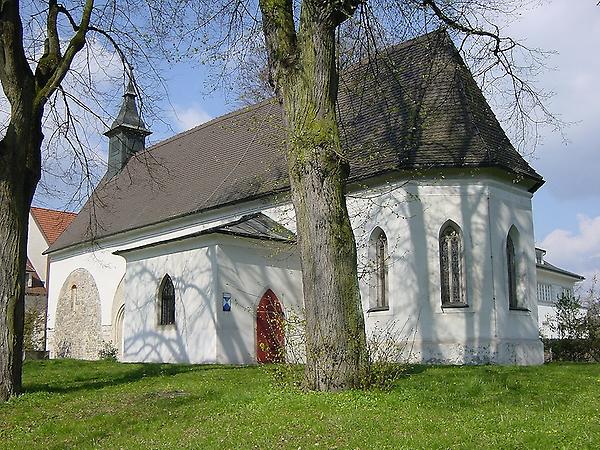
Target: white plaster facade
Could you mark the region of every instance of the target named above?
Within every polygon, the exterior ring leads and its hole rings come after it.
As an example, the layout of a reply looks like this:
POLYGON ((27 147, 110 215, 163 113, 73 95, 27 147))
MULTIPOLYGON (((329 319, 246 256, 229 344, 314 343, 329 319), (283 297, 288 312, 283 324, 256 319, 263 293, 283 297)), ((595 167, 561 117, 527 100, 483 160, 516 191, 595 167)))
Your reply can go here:
POLYGON ((37 222, 31 213, 29 211, 28 230, 27 255, 41 281, 45 284, 47 280, 47 256, 42 253, 48 248, 49 244, 43 234, 37 222))
MULTIPOLYGON (((418 362, 461 364, 467 363, 536 364, 543 363, 543 348, 538 336, 535 259, 531 199, 526 182, 518 183, 498 172, 481 171, 434 174, 411 180, 400 175, 371 181, 368 188, 351 188, 348 204, 357 243, 361 289, 368 335, 379 335, 382 329, 391 335, 402 351, 402 359, 418 362), (460 228, 463 243, 465 308, 442 308, 440 289, 439 230, 450 220, 460 228), (387 236, 389 310, 372 311, 372 275, 369 262, 369 236, 379 226, 387 236), (506 240, 512 226, 518 234, 515 252, 517 261, 519 310, 509 310, 506 240)), ((102 239, 92 249, 81 245, 52 253, 49 298, 48 333, 52 335, 56 322, 56 308, 60 290, 71 273, 83 268, 93 275, 97 286, 105 340, 122 339, 124 361, 149 361, 247 364, 256 361, 255 315, 257 302, 267 289, 272 289, 283 305, 284 311, 302 311, 301 267, 293 248, 287 244, 212 234, 187 238, 183 237, 260 211, 293 230, 293 213, 289 204, 279 198, 240 203, 235 206, 198 214, 102 239), (172 277, 176 292, 176 325, 157 325, 157 294, 162 277, 167 273, 172 277), (111 328, 122 303, 125 307, 122 334, 111 328), (223 293, 230 293, 233 300, 231 312, 222 311, 223 293), (154 245, 118 254, 113 253, 149 245, 154 245), (122 293, 116 296, 121 281, 122 293), (172 242, 163 242, 174 238, 183 238, 172 242)), ((50 339, 49 346, 51 356, 57 355, 50 339)))

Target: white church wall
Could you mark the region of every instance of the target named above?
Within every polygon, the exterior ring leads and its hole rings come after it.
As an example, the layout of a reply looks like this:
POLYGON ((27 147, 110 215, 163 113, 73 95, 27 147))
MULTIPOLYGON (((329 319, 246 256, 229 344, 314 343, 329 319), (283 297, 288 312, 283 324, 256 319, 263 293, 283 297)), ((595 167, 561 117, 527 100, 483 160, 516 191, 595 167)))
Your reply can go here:
POLYGON ((490 206, 490 229, 492 236, 493 279, 496 305, 496 333, 502 344, 499 357, 503 363, 538 364, 543 363, 543 345, 539 339, 536 288, 535 251, 531 198, 531 194, 514 188, 495 185, 491 191, 490 206), (517 300, 522 310, 510 310, 509 305, 508 282, 508 270, 506 254, 507 235, 513 225, 518 232, 518 242, 514 241, 517 266, 517 300))
MULTIPOLYGON (((390 310, 366 313, 366 322, 369 333, 384 329, 390 330, 411 350, 411 360, 431 362, 500 362, 537 363, 541 344, 537 338, 537 312, 535 307, 535 274, 531 195, 522 189, 483 176, 387 183, 381 189, 350 193, 348 205, 357 241, 361 287, 365 311, 370 307, 370 298, 367 241, 373 229, 379 225, 387 235, 390 258, 388 269, 390 310), (469 307, 457 309, 441 308, 440 292, 439 239, 440 228, 450 219, 461 228, 465 263, 465 292, 469 307), (505 259, 506 234, 512 224, 519 228, 521 255, 524 264, 522 291, 530 311, 508 311, 505 259)), ((161 225, 124 233, 99 243, 105 247, 92 252, 78 254, 71 249, 52 256, 49 313, 49 327, 53 327, 55 299, 67 275, 81 266, 92 273, 99 288, 102 307, 102 323, 111 326, 114 294, 125 271, 124 259, 111 252, 186 235, 236 219, 245 214, 261 211, 291 229, 295 229, 293 210, 289 202, 274 205, 266 199, 224 208, 214 212, 178 219, 161 225)), ((213 295, 212 314, 222 314, 222 294, 249 282, 257 292, 261 289, 259 280, 246 276, 262 265, 265 275, 276 279, 281 268, 265 261, 245 266, 231 257, 229 247, 217 247, 223 258, 229 261, 222 268, 222 277, 202 286, 213 295)), ((248 362, 254 331, 246 331, 243 343, 234 351, 235 345, 215 342, 213 357, 203 360, 204 350, 185 348, 190 362, 225 360, 248 362)), ((156 278, 163 264, 183 264, 183 256, 164 255, 148 261, 149 274, 156 278)), ((142 290, 135 295, 149 298, 150 278, 134 278, 128 273, 125 284, 142 290)), ((232 323, 223 322, 223 330, 245 328, 248 319, 232 313, 232 323)), ((250 296, 229 292, 243 299, 245 305, 251 304, 250 296)), ((129 322, 141 320, 126 316, 125 321, 125 341, 129 322)), ((289 279, 291 285, 300 280, 299 272, 289 279)), ((197 264, 207 265, 205 254, 197 264)))
POLYGON ((214 241, 206 238, 197 238, 135 251, 126 255, 128 260, 124 286, 126 294, 123 339, 124 345, 123 360, 130 362, 143 361, 147 362, 216 363, 216 308, 214 278, 216 270, 214 241), (159 325, 159 291, 162 280, 167 273, 171 277, 175 290, 175 325, 159 325))
MULTIPOLYGON (((541 344, 537 335, 537 314, 535 299, 535 274, 531 194, 506 182, 484 177, 447 177, 437 179, 385 182, 379 187, 351 193, 348 199, 348 207, 357 243, 360 285, 368 335, 383 339, 388 335, 405 350, 403 358, 421 362, 472 363, 488 362, 529 364, 542 362, 541 344), (442 308, 440 286, 439 235, 441 229, 449 219, 461 229, 464 254, 464 281, 468 308, 442 308), (389 310, 369 311, 373 305, 373 268, 369 266, 369 239, 375 227, 380 227, 387 236, 389 310), (509 311, 506 284, 506 235, 512 224, 520 231, 520 257, 524 276, 519 284, 521 296, 525 298, 530 311, 509 311)), ((293 209, 289 206, 280 206, 263 211, 275 220, 293 222, 293 209)))
POLYGON ((88 270, 93 276, 98 288, 101 305, 101 316, 104 341, 113 340, 112 322, 114 318, 113 305, 117 288, 125 273, 125 259, 112 253, 116 251, 154 243, 195 233, 239 218, 243 215, 259 211, 265 207, 267 200, 258 200, 239 205, 225 207, 207 214, 188 216, 158 225, 130 231, 96 241, 91 246, 77 246, 50 254, 50 265, 51 281, 48 285, 48 320, 47 324, 48 340, 48 349, 52 358, 54 351, 51 337, 54 331, 57 301, 62 287, 69 274, 80 268, 88 270))
POLYGON ((493 306, 485 300, 491 297, 491 287, 489 283, 489 235, 487 231, 487 188, 485 184, 456 179, 436 181, 433 185, 413 181, 396 189, 386 186, 387 193, 377 199, 357 199, 353 205, 355 229, 362 231, 358 238, 359 260, 364 269, 361 285, 364 309, 368 311, 373 302, 370 286, 373 274, 368 269, 368 239, 373 228, 380 226, 387 235, 389 260, 388 267, 389 311, 366 312, 368 334, 380 335, 383 329, 394 332, 398 344, 407 350, 403 356, 413 360, 427 362, 477 362, 477 358, 490 359, 490 354, 480 354, 479 346, 490 344, 493 306), (442 308, 440 285, 439 238, 441 229, 450 220, 460 228, 464 255, 464 292, 468 308, 442 308))
MULTIPOLYGON (((247 364, 256 362, 256 315, 258 303, 267 290, 271 289, 281 303, 286 318, 293 319, 303 314, 302 288, 300 263, 295 253, 295 245, 229 237, 217 246, 217 259, 219 267, 217 300, 220 304, 217 312, 218 336, 217 350, 219 363, 247 364), (231 296, 231 311, 223 311, 222 304, 223 293, 231 296)), ((288 358, 297 362, 304 352, 297 346, 293 336, 288 333, 286 340, 288 358)), ((296 328, 288 332, 299 332, 296 328)))

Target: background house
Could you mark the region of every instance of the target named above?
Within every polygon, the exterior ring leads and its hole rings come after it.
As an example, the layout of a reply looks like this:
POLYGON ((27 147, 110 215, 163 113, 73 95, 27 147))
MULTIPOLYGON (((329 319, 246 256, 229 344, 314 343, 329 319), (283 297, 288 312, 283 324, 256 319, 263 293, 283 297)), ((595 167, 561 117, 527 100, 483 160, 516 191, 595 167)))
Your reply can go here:
POLYGON ((26 275, 25 310, 26 336, 25 350, 45 351, 45 330, 47 307, 48 269, 48 257, 43 253, 60 235, 72 221, 76 217, 75 213, 35 207, 30 208, 28 236, 26 275))
POLYGON ((556 302, 562 295, 572 297, 575 295, 575 287, 576 283, 583 281, 584 277, 556 266, 545 260, 546 250, 540 248, 536 248, 537 299, 538 303, 538 316, 540 332, 544 337, 553 338, 559 338, 558 334, 550 329, 548 322, 556 319, 556 302))

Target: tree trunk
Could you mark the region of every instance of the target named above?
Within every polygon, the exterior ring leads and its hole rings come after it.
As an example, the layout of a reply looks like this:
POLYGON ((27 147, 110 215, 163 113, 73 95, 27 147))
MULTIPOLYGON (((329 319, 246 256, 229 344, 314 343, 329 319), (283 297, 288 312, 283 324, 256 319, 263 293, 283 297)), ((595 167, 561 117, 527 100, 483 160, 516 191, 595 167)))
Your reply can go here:
MULTIPOLYGON (((23 351, 23 327, 24 313, 25 271, 27 256, 27 239, 29 211, 32 199, 40 174, 39 156, 42 139, 40 113, 28 115, 27 119, 15 126, 16 121, 11 120, 6 135, 0 142, 0 262, 0 338, 0 401, 6 400, 11 396, 21 392, 21 375, 23 351)), ((13 109, 12 116, 21 116, 20 112, 13 109)))
POLYGON ((298 37, 299 62, 280 84, 280 97, 284 106, 288 139, 288 162, 293 203, 295 210, 302 268, 307 330, 306 335, 307 357, 306 374, 309 387, 318 390, 336 390, 356 387, 364 382, 368 367, 364 321, 357 274, 356 245, 347 209, 344 192, 345 183, 348 173, 348 163, 341 149, 335 108, 338 86, 334 29, 304 18, 298 37))
POLYGON ((81 11, 81 21, 77 26, 68 11, 55 0, 48 1, 45 33, 44 52, 39 59, 33 73, 23 45, 23 31, 19 0, 0 0, 0 80, 4 93, 10 104, 10 121, 4 137, 0 142, 0 370, 0 401, 8 399, 11 395, 19 393, 21 387, 24 305, 24 289, 29 209, 41 172, 42 121, 45 103, 54 93, 64 78, 75 56, 84 46, 94 4, 94 0, 86 0, 81 11), (59 13, 67 15, 75 31, 68 41, 61 40, 58 29, 59 13))

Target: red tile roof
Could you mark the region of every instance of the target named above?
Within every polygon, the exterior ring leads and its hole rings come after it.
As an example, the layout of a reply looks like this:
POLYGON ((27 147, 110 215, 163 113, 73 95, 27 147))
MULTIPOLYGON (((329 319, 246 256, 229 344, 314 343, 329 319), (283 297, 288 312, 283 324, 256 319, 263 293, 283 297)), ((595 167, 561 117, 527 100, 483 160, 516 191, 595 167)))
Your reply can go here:
POLYGON ((31 207, 31 213, 49 245, 53 244, 56 240, 75 218, 77 214, 72 212, 54 210, 36 207, 31 207))

